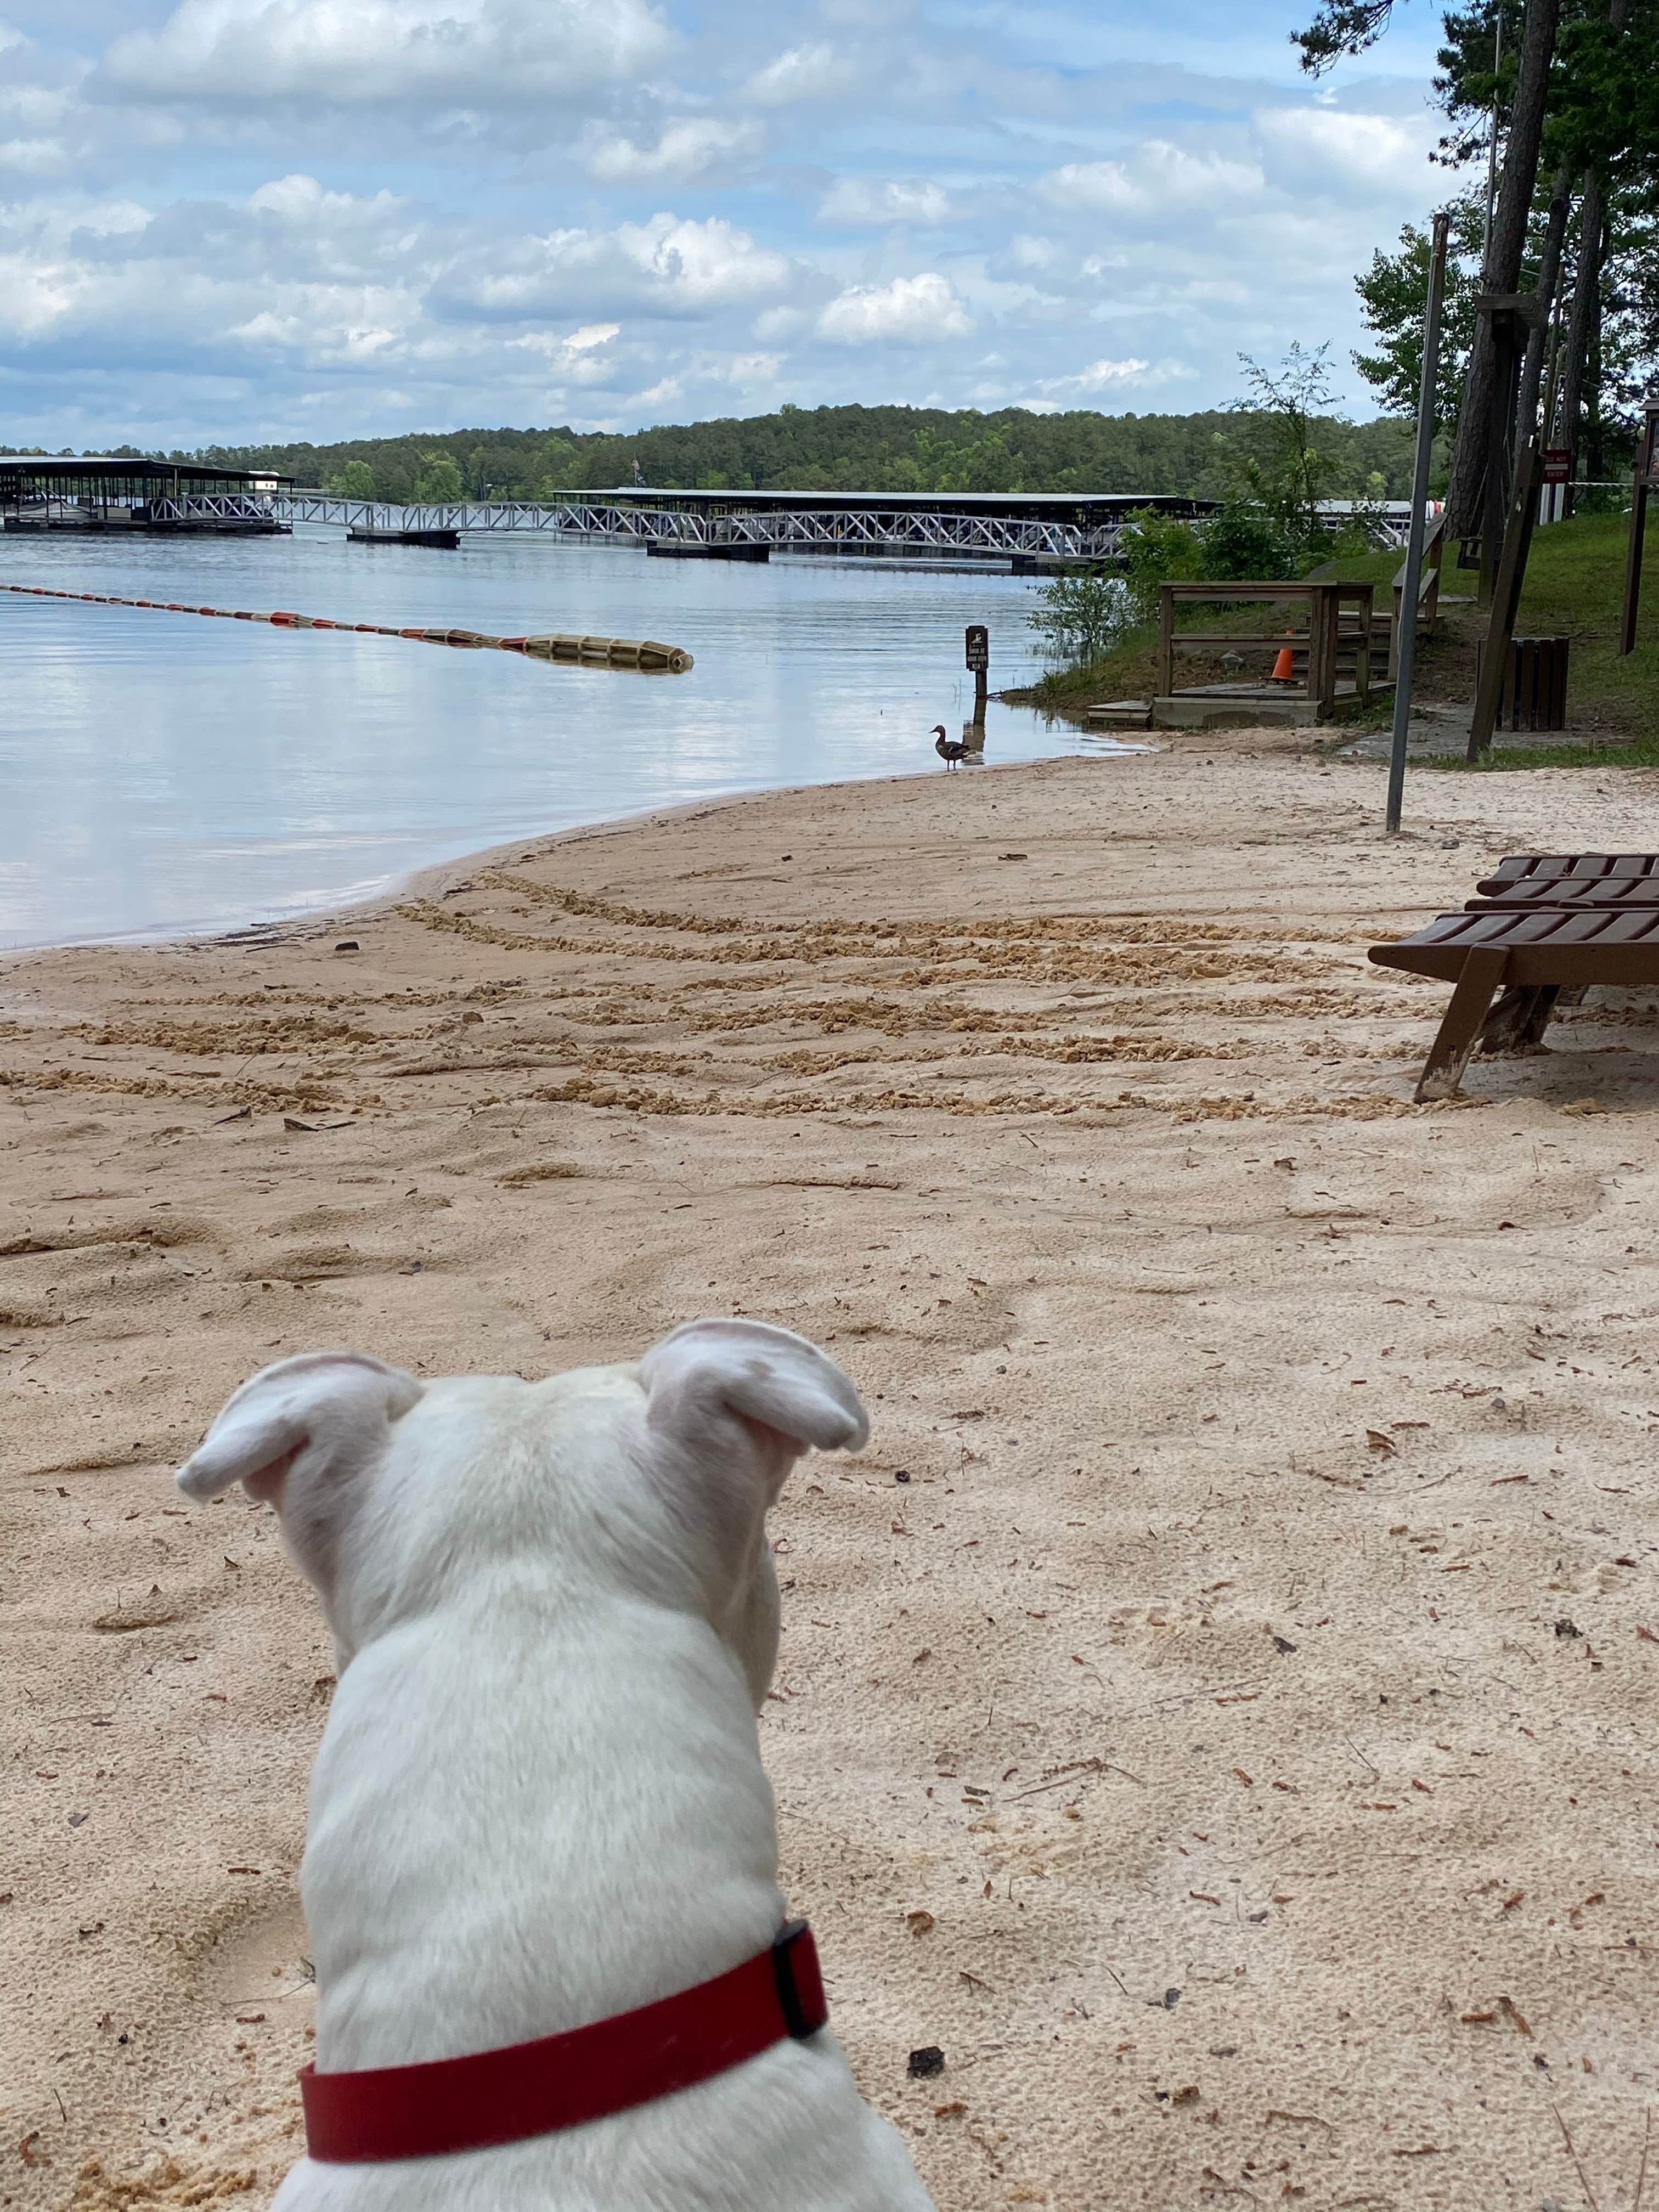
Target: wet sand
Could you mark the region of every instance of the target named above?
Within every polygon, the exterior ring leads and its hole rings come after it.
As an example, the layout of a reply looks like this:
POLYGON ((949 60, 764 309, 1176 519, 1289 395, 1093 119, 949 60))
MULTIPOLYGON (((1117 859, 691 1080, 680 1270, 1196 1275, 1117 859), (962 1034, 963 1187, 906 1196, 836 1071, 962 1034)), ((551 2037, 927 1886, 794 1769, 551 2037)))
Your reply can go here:
POLYGON ((1404 839, 1381 838, 1382 772, 1207 732, 1160 752, 769 795, 507 848, 343 922, 198 945, 50 952, 0 964, 0 1605, 9 1815, 0 1860, 0 2205, 259 2204, 295 2154, 310 1990, 295 1876, 332 1650, 263 1510, 176 1502, 167 1474, 245 1374, 282 1352, 341 1342, 428 1372, 546 1369, 630 1355, 698 1311, 759 1314, 823 1340, 855 1376, 876 1420, 863 1456, 804 1463, 776 1515, 785 1644, 762 1741, 780 1800, 786 1886, 819 1929, 836 2025, 867 2094, 904 2128, 942 2207, 1516 2207, 1632 2204, 1658 2060, 1652 2051, 1659 1522, 1652 1501, 1659 1025, 1643 1000, 1602 996, 1555 1028, 1547 1055, 1473 1065, 1462 1102, 1409 1103, 1444 990, 1367 967, 1364 946, 1454 905, 1504 851, 1651 846, 1652 775, 1414 776, 1404 839), (932 2044, 945 2071, 912 2081, 906 2053, 932 2044))

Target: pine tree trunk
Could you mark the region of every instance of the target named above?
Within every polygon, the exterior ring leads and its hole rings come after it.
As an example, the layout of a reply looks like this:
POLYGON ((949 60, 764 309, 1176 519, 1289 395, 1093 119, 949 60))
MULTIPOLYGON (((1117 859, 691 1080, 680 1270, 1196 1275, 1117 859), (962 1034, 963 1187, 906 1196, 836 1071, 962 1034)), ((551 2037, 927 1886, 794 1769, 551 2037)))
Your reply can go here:
MULTIPOLYGON (((1483 277, 1484 290, 1510 294, 1518 289, 1528 220, 1536 185, 1548 80, 1559 22, 1560 0, 1528 0, 1523 28, 1520 65, 1501 184, 1483 277)), ((1488 319, 1480 317, 1471 354, 1452 466, 1449 501, 1450 529, 1468 534, 1479 528, 1486 466, 1495 362, 1488 319)))
MULTIPOLYGON (((1538 297, 1546 310, 1553 308, 1559 282, 1565 229, 1571 205, 1572 180, 1570 168, 1564 162, 1558 173, 1549 208, 1546 234, 1540 256, 1537 289, 1538 297)), ((1547 334, 1547 327, 1530 332, 1522 371, 1517 410, 1518 441, 1523 443, 1536 428, 1547 334)))
MULTIPOLYGON (((1597 427, 1596 442, 1599 448, 1599 347, 1601 276, 1607 246, 1607 207, 1601 178, 1592 169, 1585 173, 1581 204, 1579 249, 1562 387, 1559 442, 1578 456, 1583 441, 1584 404, 1588 383, 1592 395, 1592 416, 1597 427)), ((1608 20, 1615 33, 1623 31, 1629 0, 1609 0, 1608 20)), ((1580 474, 1575 458, 1574 476, 1580 474)))
POLYGON ((1593 171, 1586 171, 1581 202, 1580 239, 1559 411, 1559 442, 1577 456, 1580 450, 1584 389, 1599 294, 1604 243, 1604 206, 1599 181, 1593 171))

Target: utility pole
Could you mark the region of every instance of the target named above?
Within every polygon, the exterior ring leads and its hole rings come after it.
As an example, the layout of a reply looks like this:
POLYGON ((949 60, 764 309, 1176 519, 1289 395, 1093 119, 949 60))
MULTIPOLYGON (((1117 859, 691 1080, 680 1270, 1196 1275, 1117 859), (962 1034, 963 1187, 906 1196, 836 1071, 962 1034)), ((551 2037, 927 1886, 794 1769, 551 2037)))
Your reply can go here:
POLYGON ((1391 835, 1400 832, 1413 678, 1418 617, 1425 535, 1425 514, 1437 384, 1437 364, 1450 214, 1440 210, 1433 217, 1411 513, 1396 651, 1396 681, 1385 830, 1391 835))

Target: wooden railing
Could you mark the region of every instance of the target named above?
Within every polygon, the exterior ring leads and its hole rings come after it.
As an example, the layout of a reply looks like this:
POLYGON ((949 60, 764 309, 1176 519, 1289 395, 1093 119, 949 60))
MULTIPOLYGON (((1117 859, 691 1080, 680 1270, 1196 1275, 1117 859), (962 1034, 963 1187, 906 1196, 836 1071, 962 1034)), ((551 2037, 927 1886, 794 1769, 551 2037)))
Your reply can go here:
POLYGON ((1303 680, 1284 680, 1283 690, 1291 696, 1299 692, 1314 706, 1316 719, 1325 720, 1334 712, 1337 697, 1339 656, 1353 655, 1353 701, 1363 702, 1369 695, 1374 587, 1370 583, 1236 581, 1223 583, 1164 583, 1160 587, 1160 622, 1158 655, 1158 695, 1175 696, 1175 655, 1196 650, 1211 657, 1243 648, 1279 653, 1286 649, 1304 661, 1303 680), (1305 611, 1306 627, 1274 633, 1176 630, 1176 606, 1206 603, 1231 605, 1265 603, 1305 611))
MULTIPOLYGON (((1417 618, 1419 632, 1425 628, 1431 631, 1437 623, 1447 508, 1429 520, 1425 534, 1423 563, 1419 579, 1417 618)), ((1389 630, 1387 661, 1387 679, 1391 682, 1396 678, 1407 568, 1403 562, 1395 576, 1392 589, 1392 617, 1389 630)))

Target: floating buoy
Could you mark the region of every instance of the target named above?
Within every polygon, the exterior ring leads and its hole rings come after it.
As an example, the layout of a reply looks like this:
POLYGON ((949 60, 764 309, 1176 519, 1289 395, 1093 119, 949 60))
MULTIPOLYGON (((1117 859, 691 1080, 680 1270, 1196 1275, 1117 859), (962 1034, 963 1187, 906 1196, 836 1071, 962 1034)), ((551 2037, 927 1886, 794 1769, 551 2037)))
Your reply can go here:
POLYGON ((297 629, 325 629, 396 637, 469 650, 494 647, 550 661, 658 672, 684 673, 694 666, 694 657, 685 649, 656 641, 566 634, 501 638, 462 628, 405 627, 362 623, 352 623, 282 610, 265 613, 201 606, 7 583, 0 588, 18 594, 173 611, 267 623, 297 629))

